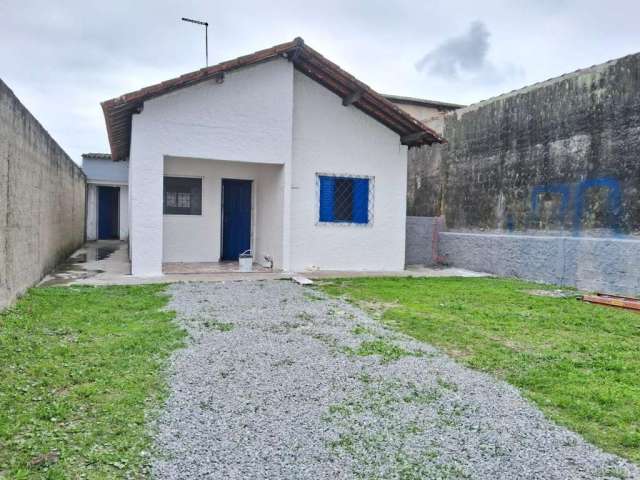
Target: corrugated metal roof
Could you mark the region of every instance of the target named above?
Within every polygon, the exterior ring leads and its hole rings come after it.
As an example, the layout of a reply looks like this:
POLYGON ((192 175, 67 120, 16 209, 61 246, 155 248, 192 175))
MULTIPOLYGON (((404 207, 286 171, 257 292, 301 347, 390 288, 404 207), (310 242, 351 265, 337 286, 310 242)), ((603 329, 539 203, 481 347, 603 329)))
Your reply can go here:
POLYGON ((293 63, 295 68, 343 98, 343 103, 352 105, 385 125, 400 135, 403 144, 412 146, 442 142, 446 141, 433 130, 407 113, 304 43, 300 37, 292 41, 186 74, 121 96, 102 103, 113 160, 121 160, 128 157, 131 133, 131 115, 139 110, 146 100, 217 77, 226 72, 272 59, 281 56, 287 58, 293 63))

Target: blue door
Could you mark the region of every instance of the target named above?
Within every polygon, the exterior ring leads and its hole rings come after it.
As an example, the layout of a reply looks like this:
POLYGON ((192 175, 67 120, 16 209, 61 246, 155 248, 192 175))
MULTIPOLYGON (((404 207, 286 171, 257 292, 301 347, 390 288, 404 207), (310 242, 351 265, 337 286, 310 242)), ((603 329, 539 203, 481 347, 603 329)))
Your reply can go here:
POLYGON ((239 254, 250 248, 251 224, 251 181, 245 180, 240 180, 222 179, 222 215, 223 219, 222 236, 222 260, 238 260, 239 254))
POLYGON ((115 239, 119 238, 119 187, 112 187, 98 186, 98 239, 115 239))

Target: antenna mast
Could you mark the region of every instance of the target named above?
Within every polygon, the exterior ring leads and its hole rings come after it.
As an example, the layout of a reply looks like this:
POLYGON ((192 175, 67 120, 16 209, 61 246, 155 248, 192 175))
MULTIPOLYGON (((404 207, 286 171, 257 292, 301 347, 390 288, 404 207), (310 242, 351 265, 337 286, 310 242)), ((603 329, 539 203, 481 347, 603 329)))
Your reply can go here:
POLYGON ((205 51, 206 65, 208 68, 208 22, 201 21, 188 18, 184 17, 182 17, 182 21, 188 22, 204 26, 205 28, 205 51))

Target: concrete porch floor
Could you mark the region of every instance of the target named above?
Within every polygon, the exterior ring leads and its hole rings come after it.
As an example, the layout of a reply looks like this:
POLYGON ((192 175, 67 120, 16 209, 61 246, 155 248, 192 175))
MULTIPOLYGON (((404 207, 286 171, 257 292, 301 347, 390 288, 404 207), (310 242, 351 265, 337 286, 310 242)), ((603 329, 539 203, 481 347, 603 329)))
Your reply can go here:
MULTIPOLYGON (((163 274, 202 274, 225 273, 239 273, 239 263, 232 261, 224 261, 222 262, 192 262, 188 263, 182 262, 168 262, 163 264, 163 274)), ((273 269, 264 267, 256 263, 254 263, 252 267, 252 272, 269 273, 273 273, 273 269)), ((243 272, 247 273, 251 272, 243 272)))
POLYGON ((456 268, 433 268, 418 266, 413 266, 401 271, 392 272, 386 271, 312 271, 299 273, 275 272, 263 267, 254 265, 254 272, 239 272, 237 262, 205 263, 168 263, 163 266, 164 275, 155 277, 135 277, 130 274, 130 263, 128 257, 128 246, 126 242, 101 240, 87 243, 42 280, 37 286, 94 285, 128 285, 154 283, 206 282, 289 279, 296 275, 318 280, 326 278, 351 277, 398 277, 489 276, 487 274, 456 268))

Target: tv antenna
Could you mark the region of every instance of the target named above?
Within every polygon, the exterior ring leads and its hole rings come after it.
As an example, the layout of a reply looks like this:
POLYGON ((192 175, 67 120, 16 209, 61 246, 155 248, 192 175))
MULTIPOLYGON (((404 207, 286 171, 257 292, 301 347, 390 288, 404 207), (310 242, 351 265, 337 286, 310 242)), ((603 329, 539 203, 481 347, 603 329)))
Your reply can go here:
POLYGON ((201 21, 184 17, 182 17, 182 21, 183 21, 196 24, 201 25, 205 27, 205 51, 206 65, 208 68, 208 22, 201 21))

